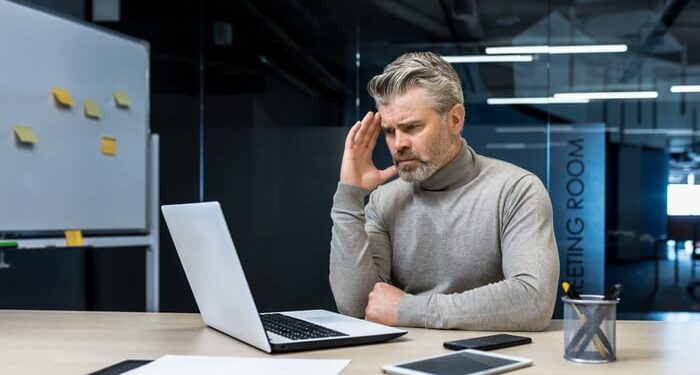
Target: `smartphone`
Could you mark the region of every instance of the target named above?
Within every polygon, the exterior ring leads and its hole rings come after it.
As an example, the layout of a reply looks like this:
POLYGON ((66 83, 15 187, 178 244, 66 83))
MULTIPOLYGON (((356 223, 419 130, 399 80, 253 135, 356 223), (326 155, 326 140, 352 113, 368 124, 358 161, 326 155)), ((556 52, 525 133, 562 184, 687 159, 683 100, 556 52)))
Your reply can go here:
POLYGON ((532 342, 531 338, 527 337, 505 334, 497 334, 495 335, 485 336, 459 340, 447 341, 443 343, 444 347, 451 350, 474 349, 483 350, 485 351, 502 348, 524 344, 527 344, 532 342))

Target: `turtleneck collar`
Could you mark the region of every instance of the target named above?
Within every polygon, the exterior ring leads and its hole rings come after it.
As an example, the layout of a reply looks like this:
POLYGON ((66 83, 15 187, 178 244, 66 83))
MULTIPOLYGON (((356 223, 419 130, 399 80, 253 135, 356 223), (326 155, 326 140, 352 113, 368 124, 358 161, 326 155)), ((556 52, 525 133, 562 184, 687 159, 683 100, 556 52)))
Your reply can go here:
POLYGON ((455 157, 444 166, 427 179, 417 184, 420 189, 430 191, 441 191, 450 190, 465 185, 475 178, 480 173, 480 166, 476 158, 476 154, 468 145, 465 139, 461 138, 462 142, 461 149, 455 157))

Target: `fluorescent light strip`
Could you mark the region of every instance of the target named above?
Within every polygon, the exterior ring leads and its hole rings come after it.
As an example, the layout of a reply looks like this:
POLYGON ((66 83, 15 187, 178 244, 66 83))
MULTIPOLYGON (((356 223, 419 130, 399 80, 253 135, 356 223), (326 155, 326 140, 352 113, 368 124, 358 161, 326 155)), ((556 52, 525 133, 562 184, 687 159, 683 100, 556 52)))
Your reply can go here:
POLYGON ((671 86, 670 91, 674 93, 693 93, 700 92, 700 85, 675 85, 671 86))
POLYGON ((491 47, 487 47, 484 52, 488 55, 515 54, 545 54, 549 53, 549 46, 545 45, 534 45, 530 46, 511 46, 491 47))
POLYGON ((564 99, 549 97, 512 97, 508 98, 488 98, 487 103, 491 105, 525 104, 554 104, 577 103, 587 103, 590 101, 587 99, 574 99, 562 98, 564 99))
POLYGON ((554 99, 587 99, 591 100, 614 99, 653 99, 658 97, 658 91, 621 91, 619 92, 588 92, 566 93, 554 93, 554 99))
POLYGON ((496 127, 495 132, 498 133, 545 133, 549 131, 553 133, 595 133, 610 132, 615 133, 619 132, 619 127, 609 127, 601 128, 595 127, 591 128, 587 127, 576 127, 568 125, 556 125, 549 128, 545 127, 520 127, 516 126, 504 127, 496 127))
POLYGON ((442 56, 443 59, 450 63, 477 63, 500 62, 529 62, 533 61, 533 55, 500 55, 496 56, 478 55, 457 55, 455 56, 442 56))
POLYGON ((568 142, 551 142, 547 143, 490 143, 486 145, 486 149, 507 149, 511 150, 520 149, 544 149, 558 147, 564 147, 568 146, 568 142))
POLYGON ((555 46, 549 46, 549 54, 570 54, 593 53, 622 53, 627 51, 628 49, 627 45, 623 44, 616 44, 612 45, 587 45, 555 46))
POLYGON ((700 131, 695 131, 692 129, 681 129, 665 128, 661 129, 657 128, 658 129, 625 129, 623 134, 638 135, 657 135, 680 136, 687 136, 700 135, 700 131))
POLYGON ((487 55, 516 54, 571 54, 594 53, 615 53, 626 52, 628 48, 626 44, 612 44, 608 45, 573 45, 555 46, 541 45, 488 47, 484 50, 487 55))

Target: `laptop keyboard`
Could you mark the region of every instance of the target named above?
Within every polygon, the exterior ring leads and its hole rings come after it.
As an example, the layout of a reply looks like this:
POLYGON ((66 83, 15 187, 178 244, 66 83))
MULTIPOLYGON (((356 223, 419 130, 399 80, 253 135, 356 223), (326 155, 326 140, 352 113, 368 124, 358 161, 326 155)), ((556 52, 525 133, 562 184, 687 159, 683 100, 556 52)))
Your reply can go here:
POLYGON ((344 336, 349 336, 346 334, 332 330, 319 325, 278 313, 260 314, 263 326, 266 330, 293 340, 297 340, 344 336))

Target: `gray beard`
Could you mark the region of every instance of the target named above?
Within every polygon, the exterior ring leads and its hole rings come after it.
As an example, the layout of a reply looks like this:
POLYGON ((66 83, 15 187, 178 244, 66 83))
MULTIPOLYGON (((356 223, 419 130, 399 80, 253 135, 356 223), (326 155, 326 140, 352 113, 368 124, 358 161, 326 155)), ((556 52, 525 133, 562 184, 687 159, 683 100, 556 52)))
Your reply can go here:
POLYGON ((433 160, 425 162, 421 160, 421 164, 413 170, 406 170, 398 169, 398 173, 400 178, 408 182, 414 182, 418 183, 424 181, 430 177, 442 167, 433 160))
MULTIPOLYGON (((423 158, 417 158, 421 163, 415 168, 410 170, 402 169, 401 167, 397 166, 398 173, 400 178, 408 182, 412 182, 419 183, 431 177, 448 162, 452 153, 453 145, 452 143, 448 148, 439 150, 436 155, 432 155, 426 160, 423 158)), ((415 158, 417 155, 411 153, 411 157, 415 158)))

